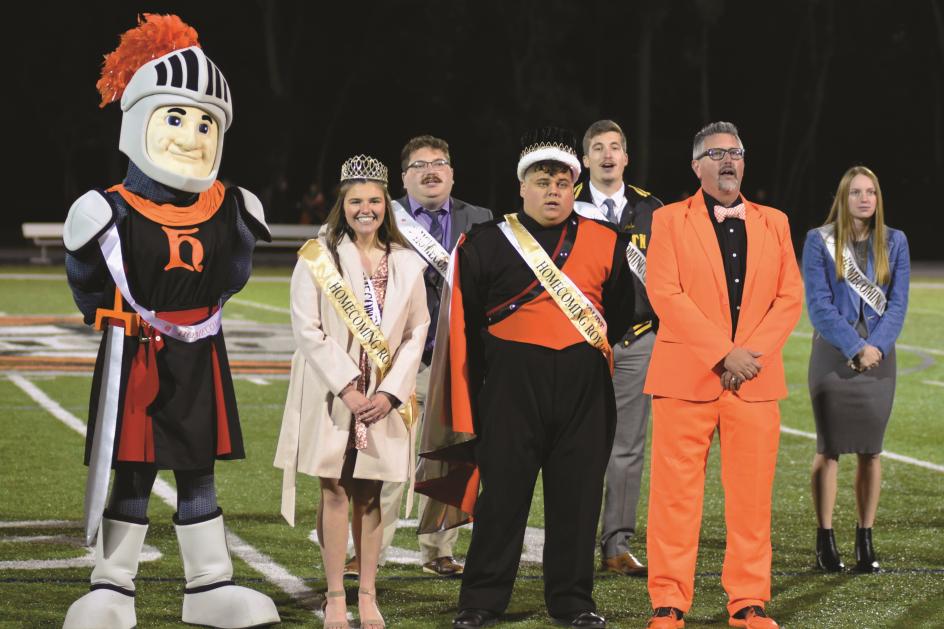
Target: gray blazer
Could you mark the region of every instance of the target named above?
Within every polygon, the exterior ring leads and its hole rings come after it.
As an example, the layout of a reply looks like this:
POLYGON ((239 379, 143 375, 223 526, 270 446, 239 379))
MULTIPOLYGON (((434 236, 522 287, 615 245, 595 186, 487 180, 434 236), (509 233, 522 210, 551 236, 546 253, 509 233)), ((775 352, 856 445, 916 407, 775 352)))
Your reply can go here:
MULTIPOLYGON (((451 197, 451 220, 448 251, 452 251, 458 241, 460 234, 467 233, 473 225, 486 222, 493 219, 492 211, 486 208, 469 204, 461 200, 451 197)), ((427 304, 431 321, 428 333, 427 343, 422 360, 427 366, 431 360, 431 340, 435 338, 437 321, 443 284, 443 278, 435 271, 424 273, 426 286, 427 304)), ((410 207, 408 196, 404 195, 397 201, 409 211, 410 207)))

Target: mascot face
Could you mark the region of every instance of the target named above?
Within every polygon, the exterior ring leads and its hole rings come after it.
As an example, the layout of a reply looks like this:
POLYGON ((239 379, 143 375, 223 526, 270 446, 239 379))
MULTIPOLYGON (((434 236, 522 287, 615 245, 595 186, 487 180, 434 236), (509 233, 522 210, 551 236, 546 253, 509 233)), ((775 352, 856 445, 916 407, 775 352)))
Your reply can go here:
POLYGON ((187 178, 205 179, 213 172, 218 148, 220 131, 218 121, 205 110, 194 106, 172 105, 159 107, 151 114, 146 131, 146 144, 148 156, 153 163, 162 169, 187 178))

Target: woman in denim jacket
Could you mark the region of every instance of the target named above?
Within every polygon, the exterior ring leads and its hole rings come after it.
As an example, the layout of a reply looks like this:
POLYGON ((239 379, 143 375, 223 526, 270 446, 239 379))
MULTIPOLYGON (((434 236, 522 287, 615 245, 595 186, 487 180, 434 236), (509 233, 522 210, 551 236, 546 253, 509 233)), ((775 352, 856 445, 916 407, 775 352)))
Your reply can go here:
POLYGON ((802 260, 808 313, 815 330, 809 368, 808 381, 817 432, 817 449, 812 468, 812 494, 818 522, 816 558, 818 568, 833 573, 845 569, 836 547, 831 521, 837 492, 838 459, 841 454, 854 453, 858 456, 856 483, 857 526, 855 550, 857 571, 874 572, 879 570, 872 543, 872 528, 879 500, 881 475, 880 454, 896 388, 895 342, 902 329, 908 302, 910 263, 908 244, 903 232, 885 226, 882 194, 875 173, 863 166, 855 166, 843 175, 825 225, 807 233, 802 260))

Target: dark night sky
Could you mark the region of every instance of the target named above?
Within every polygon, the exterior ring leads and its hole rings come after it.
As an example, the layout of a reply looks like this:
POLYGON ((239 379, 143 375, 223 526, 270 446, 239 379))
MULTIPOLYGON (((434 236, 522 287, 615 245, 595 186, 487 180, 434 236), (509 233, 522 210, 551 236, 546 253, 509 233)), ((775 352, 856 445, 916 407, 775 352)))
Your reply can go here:
MULTIPOLYGON (((117 148, 120 112, 116 104, 101 111, 95 86, 102 57, 116 46, 120 33, 134 25, 137 12, 175 12, 198 30, 204 50, 223 70, 234 92, 235 122, 226 137, 221 175, 264 196, 281 173, 289 179, 286 200, 267 209, 271 222, 294 222, 294 205, 310 182, 320 180, 329 191, 335 185, 340 163, 353 153, 366 152, 381 158, 397 174, 400 147, 412 135, 427 132, 446 138, 452 147, 457 197, 504 212, 518 206, 515 166, 520 134, 533 126, 552 123, 572 128, 579 138, 590 121, 609 116, 622 124, 630 138, 628 180, 671 202, 698 186, 689 166, 692 136, 706 121, 722 119, 737 123, 749 153, 743 190, 748 197, 788 211, 796 238, 823 220, 842 171, 854 164, 866 164, 878 173, 885 197, 887 222, 908 232, 914 260, 944 259, 934 227, 943 208, 939 191, 944 163, 944 8, 943 0, 864 0, 767 2, 706 0, 542 2, 489 0, 357 2, 192 2, 133 2, 33 3, 34 17, 6 27, 7 129, 16 165, 5 168, 14 194, 7 204, 3 244, 18 244, 23 220, 62 220, 72 200, 88 189, 118 182, 126 166, 117 148)), ((390 192, 401 192, 396 174, 390 192)))

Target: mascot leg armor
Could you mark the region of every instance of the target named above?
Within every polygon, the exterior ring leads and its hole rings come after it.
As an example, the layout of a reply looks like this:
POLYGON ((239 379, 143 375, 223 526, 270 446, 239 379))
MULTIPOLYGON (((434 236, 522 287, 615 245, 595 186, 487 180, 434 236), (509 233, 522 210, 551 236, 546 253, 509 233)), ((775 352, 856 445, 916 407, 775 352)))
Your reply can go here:
POLYGON ((99 529, 95 551, 95 567, 91 576, 91 591, 73 603, 68 610, 62 629, 130 629, 136 625, 134 579, 137 573, 139 558, 148 527, 147 523, 133 523, 104 517, 99 529))
POLYGON ((251 589, 234 585, 232 580, 233 568, 226 542, 222 513, 219 511, 208 519, 187 523, 178 522, 175 516, 175 527, 183 560, 186 582, 182 614, 182 620, 187 623, 224 628, 241 628, 276 623, 280 621, 275 605, 269 597, 251 589))

